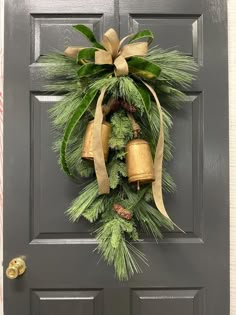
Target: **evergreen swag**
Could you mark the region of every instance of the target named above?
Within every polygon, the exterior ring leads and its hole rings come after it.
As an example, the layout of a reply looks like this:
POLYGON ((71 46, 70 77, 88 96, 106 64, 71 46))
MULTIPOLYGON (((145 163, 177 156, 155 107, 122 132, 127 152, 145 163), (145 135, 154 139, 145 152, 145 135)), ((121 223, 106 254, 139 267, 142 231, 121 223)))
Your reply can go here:
MULTIPOLYGON (((174 192, 175 186, 172 178, 165 168, 166 163, 172 159, 172 145, 169 132, 172 125, 172 119, 168 110, 178 108, 186 100, 183 90, 189 87, 194 77, 193 73, 197 70, 197 66, 192 57, 184 55, 176 50, 164 50, 158 47, 151 48, 144 57, 131 57, 126 60, 129 66, 129 74, 125 76, 114 76, 114 65, 94 65, 94 54, 97 49, 105 49, 102 45, 97 42, 92 31, 82 25, 76 25, 72 27, 83 34, 91 43, 92 47, 81 50, 75 58, 68 56, 64 53, 52 53, 42 58, 47 79, 51 80, 47 87, 47 91, 65 95, 49 112, 57 135, 53 150, 59 154, 59 163, 63 171, 75 179, 81 176, 89 179, 85 187, 66 212, 72 222, 76 222, 82 217, 95 224, 94 233, 98 242, 97 250, 108 264, 114 266, 116 275, 119 280, 126 280, 135 273, 142 272, 136 258, 147 264, 147 259, 135 244, 141 241, 139 232, 143 231, 150 234, 156 239, 162 238, 162 229, 173 230, 174 226, 170 220, 161 214, 153 204, 151 184, 142 185, 139 191, 127 182, 127 174, 125 160, 125 146, 133 137, 132 126, 127 114, 133 112, 134 117, 141 129, 140 137, 147 140, 150 144, 152 155, 154 156, 159 134, 159 115, 157 107, 152 96, 144 86, 145 81, 155 90, 162 106, 164 125, 164 164, 162 186, 164 192, 174 192), (112 130, 109 142, 110 151, 108 160, 106 164, 110 183, 110 195, 99 195, 97 182, 93 164, 81 158, 83 139, 88 122, 94 117, 96 102, 101 90, 106 86, 105 103, 111 98, 115 101, 122 100, 123 106, 118 106, 117 110, 108 114, 106 118, 111 124, 112 130)), ((151 41, 153 37, 151 31, 145 30, 129 38, 129 44, 145 38, 151 41)))

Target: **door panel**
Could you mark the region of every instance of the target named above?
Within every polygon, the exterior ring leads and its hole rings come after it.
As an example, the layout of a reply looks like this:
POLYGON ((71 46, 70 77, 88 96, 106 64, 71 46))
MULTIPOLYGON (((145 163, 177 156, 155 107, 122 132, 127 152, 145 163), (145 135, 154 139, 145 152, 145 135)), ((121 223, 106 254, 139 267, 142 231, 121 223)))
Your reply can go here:
POLYGON ((36 315, 46 315, 50 314, 65 315, 65 314, 76 315, 80 314, 87 315, 102 315, 102 309, 103 301, 102 292, 98 290, 98 291, 52 291, 32 291, 31 297, 32 301, 31 305, 32 313, 36 315))
POLYGON ((51 147, 53 142, 53 132, 50 123, 48 111, 53 104, 62 98, 62 96, 54 96, 38 94, 31 95, 31 130, 30 134, 31 138, 31 183, 31 195, 32 195, 30 208, 31 226, 31 242, 35 242, 40 239, 65 238, 74 238, 89 237, 89 224, 84 220, 79 221, 78 224, 71 224, 64 213, 69 206, 70 202, 76 197, 83 182, 76 184, 63 174, 57 164, 57 158, 51 147))
POLYGON ((176 14, 172 12, 171 14, 162 14, 144 13, 147 9, 141 14, 131 14, 129 17, 129 29, 135 32, 142 29, 150 29, 153 33, 156 40, 161 48, 166 49, 177 49, 188 55, 195 56, 196 60, 200 61, 202 57, 202 26, 203 20, 202 15, 196 14, 176 14))
POLYGON ((146 315, 144 314, 153 315, 157 315, 157 308, 159 314, 171 315, 176 314, 189 315, 200 314, 204 314, 203 302, 202 298, 203 290, 188 289, 180 290, 134 290, 132 293, 132 298, 133 314, 138 315, 146 315))
POLYGON ((216 315, 229 314, 228 213, 228 141, 227 54, 226 1, 206 0, 147 0, 119 1, 74 0, 49 2, 45 0, 36 2, 32 0, 18 1, 9 0, 5 5, 6 26, 5 43, 5 115, 4 228, 4 268, 14 256, 25 255, 28 269, 24 276, 15 281, 5 280, 5 315, 47 315, 58 314, 133 315, 154 314, 173 315, 216 315), (165 234, 165 239, 156 244, 154 240, 143 234, 144 242, 138 245, 140 249, 146 252, 150 266, 142 268, 144 272, 125 282, 115 280, 112 268, 103 263, 93 251, 97 244, 90 234, 91 226, 83 220, 75 225, 70 223, 64 213, 72 199, 78 194, 84 183, 82 179, 77 185, 69 180, 59 169, 56 156, 51 149, 53 135, 48 115, 48 109, 63 96, 45 95, 44 90, 45 80, 42 74, 39 57, 53 50, 62 50, 69 45, 87 45, 85 39, 71 30, 71 25, 80 23, 90 26, 100 40, 104 31, 110 27, 120 30, 120 36, 150 27, 155 36, 155 43, 164 48, 175 48, 195 57, 200 67, 199 76, 187 93, 188 101, 180 112, 172 112, 174 120, 172 135, 174 146, 174 159, 167 166, 177 185, 177 190, 174 194, 165 196, 166 206, 173 220, 185 230, 186 235, 177 231, 165 234), (216 11, 216 4, 220 6, 216 11))
POLYGON ((91 28, 97 37, 99 37, 103 30, 104 23, 104 19, 103 14, 59 14, 61 15, 53 14, 31 14, 32 43, 33 58, 33 62, 37 61, 39 57, 53 51, 63 51, 66 47, 75 45, 78 43, 82 46, 88 46, 88 43, 84 37, 79 33, 73 31, 71 26, 77 24, 83 24, 91 28))
POLYGON ((169 196, 166 196, 166 206, 171 216, 178 225, 182 227, 187 234, 178 233, 178 237, 175 233, 178 238, 186 238, 186 237, 198 239, 199 242, 202 237, 203 210, 202 208, 203 188, 202 184, 203 146, 203 97, 202 92, 198 91, 192 92, 187 92, 188 100, 182 109, 171 113, 173 117, 173 127, 171 132, 171 136, 174 148, 173 159, 168 166, 169 171, 173 177, 177 188, 175 193, 169 196))

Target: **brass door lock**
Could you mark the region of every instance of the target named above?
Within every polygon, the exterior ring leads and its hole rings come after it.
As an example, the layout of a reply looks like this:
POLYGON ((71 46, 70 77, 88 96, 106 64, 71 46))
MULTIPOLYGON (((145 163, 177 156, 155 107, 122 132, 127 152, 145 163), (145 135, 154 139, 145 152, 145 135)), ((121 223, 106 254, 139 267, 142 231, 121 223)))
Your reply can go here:
POLYGON ((12 259, 9 264, 8 268, 6 270, 6 274, 7 278, 12 280, 15 279, 23 274, 25 274, 24 273, 26 269, 26 264, 23 258, 24 257, 19 257, 12 259))

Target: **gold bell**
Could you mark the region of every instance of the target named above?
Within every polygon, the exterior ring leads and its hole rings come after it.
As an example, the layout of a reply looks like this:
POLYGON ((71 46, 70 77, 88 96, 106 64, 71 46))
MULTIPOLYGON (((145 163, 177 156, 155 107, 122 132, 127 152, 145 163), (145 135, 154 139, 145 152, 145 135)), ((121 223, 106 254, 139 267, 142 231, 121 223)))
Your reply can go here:
MULTIPOLYGON (((93 160, 93 136, 94 120, 93 120, 89 122, 85 133, 82 150, 82 158, 85 159, 89 160, 93 160)), ((108 122, 104 122, 103 121, 101 130, 102 144, 104 155, 104 159, 106 160, 108 159, 109 147, 109 140, 111 132, 111 126, 108 122)))
POLYGON ((136 182, 139 191, 139 184, 145 183, 149 183, 155 181, 153 161, 150 148, 148 142, 142 139, 134 139, 129 142, 126 147, 126 162, 128 178, 129 183, 136 182))

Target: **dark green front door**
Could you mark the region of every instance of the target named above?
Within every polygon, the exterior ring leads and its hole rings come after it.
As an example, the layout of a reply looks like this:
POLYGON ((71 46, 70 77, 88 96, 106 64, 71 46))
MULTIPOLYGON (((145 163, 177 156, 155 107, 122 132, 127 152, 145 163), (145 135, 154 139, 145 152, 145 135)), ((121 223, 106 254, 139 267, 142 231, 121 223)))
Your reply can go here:
POLYGON ((226 0, 131 0, 63 0, 7 0, 5 6, 5 78, 4 213, 4 269, 12 258, 22 255, 26 256, 27 272, 17 280, 5 280, 5 315, 209 315, 229 315, 229 240, 228 153, 227 43, 226 0), (146 238, 140 247, 147 253, 150 267, 144 267, 143 274, 137 275, 128 282, 118 282, 114 277, 112 268, 106 266, 93 251, 96 245, 89 232, 90 226, 84 222, 70 224, 64 213, 70 202, 77 195, 80 188, 64 176, 57 166, 56 157, 51 149, 52 137, 47 111, 60 97, 43 94, 43 87, 45 83, 40 71, 39 57, 54 49, 62 50, 69 45, 86 45, 85 40, 72 32, 70 26, 79 23, 89 26, 99 38, 110 27, 116 28, 122 37, 128 33, 147 28, 151 29, 155 36, 155 43, 164 48, 176 48, 195 57, 200 67, 199 77, 187 93, 189 101, 183 110, 174 114, 174 125, 172 136, 175 148, 173 161, 168 167, 177 185, 176 193, 166 197, 166 204, 172 218, 187 233, 169 233, 157 245, 153 239, 146 238))

